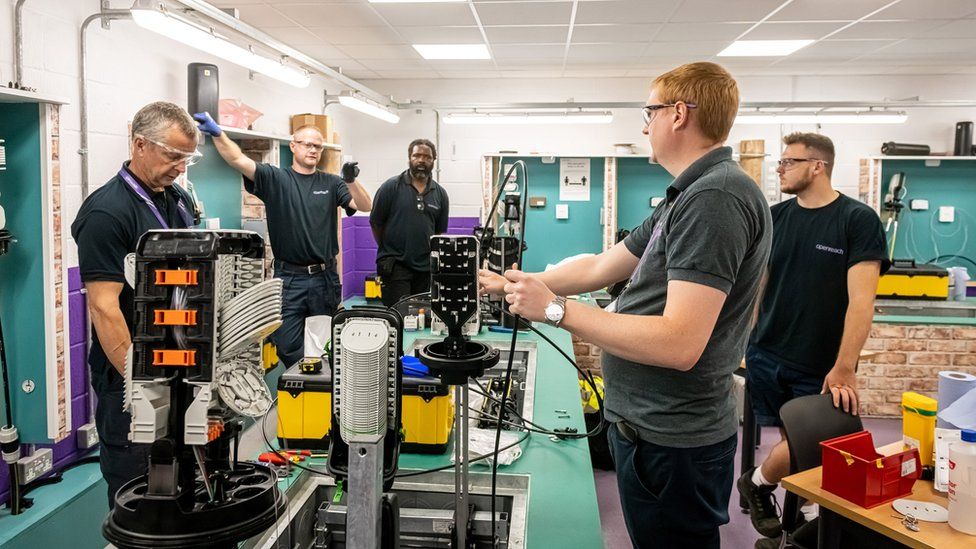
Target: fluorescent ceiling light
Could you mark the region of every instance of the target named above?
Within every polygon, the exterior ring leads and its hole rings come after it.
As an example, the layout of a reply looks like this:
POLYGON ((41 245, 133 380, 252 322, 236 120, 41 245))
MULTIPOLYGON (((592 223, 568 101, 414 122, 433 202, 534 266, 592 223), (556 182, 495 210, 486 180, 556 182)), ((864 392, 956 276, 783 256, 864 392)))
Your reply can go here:
POLYGON ((469 0, 369 0, 370 3, 451 3, 455 3, 466 2, 469 0))
POLYGON ((308 86, 311 79, 306 71, 285 65, 276 60, 258 55, 246 48, 238 46, 225 39, 191 23, 152 8, 152 3, 138 2, 130 9, 133 20, 141 27, 200 50, 296 87, 303 88, 308 86))
POLYGON ((598 112, 554 113, 452 113, 444 116, 444 124, 489 125, 542 125, 549 124, 556 125, 579 124, 607 124, 612 122, 613 117, 611 112, 607 111, 598 112))
POLYGON ((770 124, 900 124, 907 121, 907 113, 888 111, 883 112, 875 111, 866 112, 812 113, 801 114, 797 113, 784 113, 778 114, 758 112, 754 113, 739 113, 735 121, 736 124, 753 125, 770 124))
POLYGON ((399 123, 400 117, 389 109, 355 92, 342 92, 338 97, 338 102, 342 105, 387 122, 394 124, 399 123))
POLYGON ((431 60, 457 60, 480 59, 491 59, 487 47, 483 44, 416 44, 412 47, 426 59, 431 60))
POLYGON ((775 56, 784 56, 789 55, 802 48, 814 42, 814 40, 739 40, 734 42, 716 55, 723 57, 752 57, 775 56))

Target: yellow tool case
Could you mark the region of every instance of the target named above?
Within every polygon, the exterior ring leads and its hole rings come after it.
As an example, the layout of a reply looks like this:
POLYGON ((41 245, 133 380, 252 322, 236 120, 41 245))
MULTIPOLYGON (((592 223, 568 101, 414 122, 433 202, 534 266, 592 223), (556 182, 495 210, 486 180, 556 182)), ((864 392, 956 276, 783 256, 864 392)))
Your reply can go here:
MULTIPOLYGON (((327 365, 318 373, 302 373, 298 364, 291 366, 278 380, 278 420, 277 435, 280 448, 303 449, 328 449, 331 424, 331 409, 332 385, 331 372, 327 365)), ((411 453, 440 454, 446 452, 453 425, 455 412, 450 387, 433 377, 418 377, 403 375, 401 411, 403 431, 402 452, 411 453)))
POLYGON ((914 260, 900 260, 896 259, 887 273, 881 276, 877 290, 877 298, 888 298, 926 300, 947 300, 949 293, 949 282, 948 271, 944 268, 930 264, 916 264, 914 260))

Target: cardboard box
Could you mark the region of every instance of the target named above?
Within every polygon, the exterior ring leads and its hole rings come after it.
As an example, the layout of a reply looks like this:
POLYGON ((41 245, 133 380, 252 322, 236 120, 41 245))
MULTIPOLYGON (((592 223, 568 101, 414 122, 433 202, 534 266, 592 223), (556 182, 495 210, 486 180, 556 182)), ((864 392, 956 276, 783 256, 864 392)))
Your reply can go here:
POLYGON ((290 122, 290 129, 292 134, 299 128, 306 125, 313 125, 319 128, 323 133, 324 138, 327 142, 331 142, 334 128, 332 119, 327 115, 305 113, 292 116, 290 122))

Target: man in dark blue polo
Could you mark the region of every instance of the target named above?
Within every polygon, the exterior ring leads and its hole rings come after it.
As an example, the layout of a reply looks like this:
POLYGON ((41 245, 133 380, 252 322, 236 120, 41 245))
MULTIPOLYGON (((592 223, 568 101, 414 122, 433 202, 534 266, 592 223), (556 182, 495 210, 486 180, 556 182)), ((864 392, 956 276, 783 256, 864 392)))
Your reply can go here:
POLYGON ((91 370, 91 383, 97 397, 96 424, 100 442, 100 467, 108 486, 109 506, 113 508, 115 492, 126 482, 146 473, 149 445, 129 443, 130 414, 123 411, 125 362, 131 342, 130 331, 134 316, 134 291, 125 281, 124 262, 126 255, 135 251, 139 238, 149 230, 190 228, 195 224, 193 203, 188 193, 173 183, 201 155, 196 150, 198 136, 195 125, 187 112, 173 103, 157 102, 145 106, 136 113, 132 123, 131 160, 124 163, 117 175, 85 199, 70 230, 78 248, 80 275, 85 285, 93 330, 88 362, 91 370))
POLYGON ((341 285, 336 271, 338 208, 342 208, 351 216, 357 211, 370 212, 373 200, 356 180, 359 170, 357 163, 346 163, 342 168, 342 177, 318 171, 317 167, 324 147, 324 137, 320 129, 311 124, 296 129, 290 144, 294 162, 287 169, 253 161, 225 134, 206 112, 193 115, 200 123, 200 130, 214 137, 214 144, 223 159, 244 176, 244 188, 265 203, 270 243, 274 257, 274 276, 283 280, 283 324, 272 336, 281 363, 288 367, 304 357, 304 321, 308 316, 333 315, 341 300, 341 285))
POLYGON ((409 169, 387 180, 376 193, 374 207, 370 217, 371 228, 378 245, 377 260, 377 270, 382 286, 382 299, 385 306, 390 307, 406 296, 428 291, 430 278, 429 267, 430 251, 429 240, 432 235, 446 233, 449 217, 449 200, 446 190, 431 178, 436 156, 436 147, 427 139, 416 139, 408 145, 409 169))

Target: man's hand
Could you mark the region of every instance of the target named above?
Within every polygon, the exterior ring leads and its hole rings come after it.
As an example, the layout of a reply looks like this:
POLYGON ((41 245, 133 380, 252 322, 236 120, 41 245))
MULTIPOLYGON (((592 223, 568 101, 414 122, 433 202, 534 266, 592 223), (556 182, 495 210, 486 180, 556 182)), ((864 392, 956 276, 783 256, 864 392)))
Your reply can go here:
MULTIPOLYGON (((478 273, 479 289, 479 295, 489 295, 499 297, 504 296, 504 286, 508 281, 504 276, 486 269, 479 269, 478 273)), ((511 269, 517 269, 517 264, 513 263, 511 269)))
POLYGON ((505 277, 509 282, 505 284, 503 289, 506 295, 505 299, 510 305, 510 312, 531 321, 545 321, 545 308, 557 297, 543 282, 534 276, 518 270, 513 269, 505 272, 505 277))
POLYGON ((357 178, 360 172, 360 170, 358 166, 358 162, 348 162, 344 163, 341 169, 341 175, 343 180, 347 183, 353 183, 357 178))
POLYGON ((822 390, 822 394, 830 393, 833 398, 833 405, 838 408, 842 408, 845 412, 854 415, 858 415, 857 381, 854 368, 852 367, 836 364, 826 376, 822 390))
POLYGON ((217 137, 222 134, 222 130, 217 123, 208 112, 203 112, 201 113, 197 113, 193 115, 194 120, 199 121, 198 128, 200 131, 213 137, 217 137))

